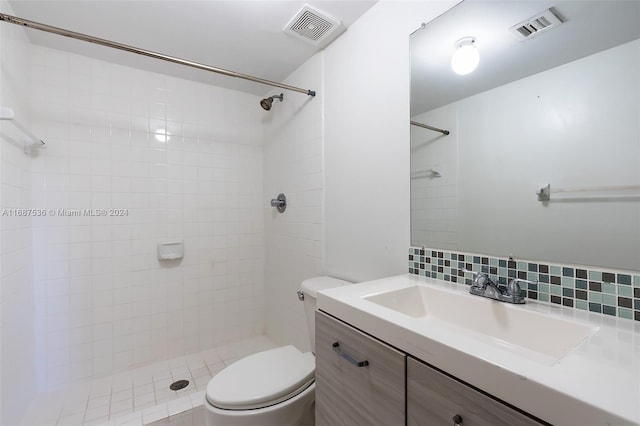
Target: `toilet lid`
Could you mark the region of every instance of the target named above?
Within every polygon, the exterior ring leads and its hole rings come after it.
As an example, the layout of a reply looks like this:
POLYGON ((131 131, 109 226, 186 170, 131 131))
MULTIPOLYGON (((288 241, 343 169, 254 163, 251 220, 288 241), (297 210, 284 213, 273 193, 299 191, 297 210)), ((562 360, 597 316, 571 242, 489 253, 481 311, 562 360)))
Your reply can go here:
POLYGON ((211 379, 207 386, 206 397, 211 404, 219 408, 240 410, 260 408, 275 404, 294 396, 309 386, 314 381, 315 365, 315 358, 311 352, 303 353, 293 346, 289 345, 255 354, 242 359, 228 366, 211 379))

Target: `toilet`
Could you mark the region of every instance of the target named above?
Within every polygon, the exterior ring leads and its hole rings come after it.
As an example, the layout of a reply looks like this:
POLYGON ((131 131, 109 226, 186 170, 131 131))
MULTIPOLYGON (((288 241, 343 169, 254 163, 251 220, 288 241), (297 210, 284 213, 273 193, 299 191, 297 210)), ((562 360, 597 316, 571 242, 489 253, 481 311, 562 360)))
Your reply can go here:
MULTIPOLYGON (((204 403, 206 426, 310 426, 315 424, 315 355, 311 352, 301 352, 294 346, 288 345, 248 356, 228 366, 211 379, 207 386, 204 403)), ((348 284, 348 282, 329 277, 315 277, 302 282, 299 297, 304 303, 311 347, 315 349, 315 310, 318 291, 348 284)))

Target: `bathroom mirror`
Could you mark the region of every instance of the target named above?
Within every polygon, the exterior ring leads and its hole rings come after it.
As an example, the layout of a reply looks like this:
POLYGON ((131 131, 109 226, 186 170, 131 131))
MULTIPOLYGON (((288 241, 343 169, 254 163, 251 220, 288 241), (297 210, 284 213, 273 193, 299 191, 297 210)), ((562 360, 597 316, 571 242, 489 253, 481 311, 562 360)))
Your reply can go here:
POLYGON ((543 261, 640 270, 640 70, 640 1, 503 1, 465 0, 411 34, 411 121, 451 132, 446 134, 411 124, 411 244, 417 246, 543 261), (452 71, 451 59, 459 40, 470 37, 480 57, 477 69, 461 76, 452 71))

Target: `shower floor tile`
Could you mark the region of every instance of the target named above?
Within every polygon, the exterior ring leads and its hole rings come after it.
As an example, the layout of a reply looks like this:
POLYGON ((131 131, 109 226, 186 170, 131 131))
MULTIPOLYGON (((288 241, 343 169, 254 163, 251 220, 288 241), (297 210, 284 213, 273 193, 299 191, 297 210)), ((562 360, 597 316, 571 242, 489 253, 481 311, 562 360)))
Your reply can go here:
POLYGON ((111 376, 71 384, 53 392, 39 395, 31 404, 21 423, 21 426, 91 426, 146 425, 191 408, 202 405, 207 383, 219 371, 236 360, 256 352, 273 348, 277 346, 265 336, 259 336, 215 347, 199 353, 187 355, 115 374, 111 376), (190 385, 177 391, 170 390, 169 385, 174 381, 187 379, 190 385))

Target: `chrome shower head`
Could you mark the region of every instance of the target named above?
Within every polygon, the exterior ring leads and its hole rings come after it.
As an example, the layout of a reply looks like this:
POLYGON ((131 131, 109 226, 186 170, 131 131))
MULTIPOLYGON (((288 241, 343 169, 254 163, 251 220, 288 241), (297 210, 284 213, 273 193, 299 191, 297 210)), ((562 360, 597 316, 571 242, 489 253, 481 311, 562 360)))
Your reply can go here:
POLYGON ((260 103, 261 106, 264 110, 269 111, 271 108, 273 100, 274 99, 270 97, 261 100, 260 103))
POLYGON ((283 102, 283 94, 279 94, 281 95, 274 95, 267 98, 261 100, 260 103, 261 107, 265 110, 269 111, 271 109, 272 105, 274 99, 278 99, 283 102))

